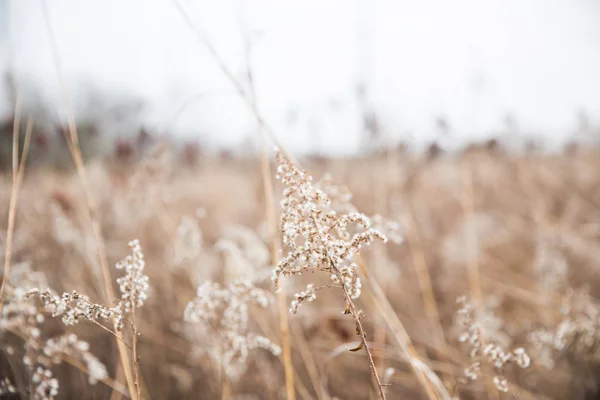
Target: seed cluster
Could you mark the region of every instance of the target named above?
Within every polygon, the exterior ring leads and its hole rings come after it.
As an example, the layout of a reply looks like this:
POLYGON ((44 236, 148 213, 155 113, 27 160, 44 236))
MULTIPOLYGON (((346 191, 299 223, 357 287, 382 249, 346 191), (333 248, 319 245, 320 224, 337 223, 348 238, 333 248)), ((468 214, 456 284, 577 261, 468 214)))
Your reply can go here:
POLYGON ((482 367, 485 365, 492 368, 494 374, 493 381, 497 389, 502 392, 509 392, 509 383, 504 373, 509 364, 514 364, 523 369, 530 367, 530 358, 524 349, 520 347, 508 352, 500 346, 494 343, 485 343, 482 336, 482 330, 475 316, 475 307, 464 295, 456 301, 461 306, 457 313, 457 322, 464 329, 458 341, 469 344, 470 349, 469 355, 472 362, 465 370, 465 381, 473 381, 478 379, 482 371, 482 367))
MULTIPOLYGON (((90 384, 94 384, 108 377, 106 367, 89 351, 90 347, 88 343, 79 339, 75 334, 63 334, 48 338, 42 338, 42 328, 46 319, 43 311, 36 306, 36 298, 41 298, 45 306, 45 311, 56 317, 60 316, 67 325, 72 325, 82 319, 98 319, 107 309, 89 302, 85 296, 81 296, 75 292, 66 293, 61 297, 56 296, 49 288, 41 292, 36 286, 47 286, 47 281, 43 273, 31 271, 30 266, 24 263, 16 265, 10 277, 8 294, 0 322, 0 335, 9 332, 25 338, 23 362, 31 374, 32 390, 31 397, 37 400, 53 399, 58 395, 59 383, 52 370, 55 366, 62 364, 66 357, 83 363, 86 366, 90 384)), ((15 392, 15 388, 3 381, 0 385, 0 394, 15 392)), ((11 347, 8 352, 15 353, 11 347)))
POLYGON ((184 320, 189 323, 198 324, 206 330, 213 329, 218 338, 218 350, 213 355, 216 360, 221 360, 225 372, 230 379, 237 380, 246 368, 247 364, 249 351, 258 348, 265 349, 277 356, 281 351, 280 347, 272 343, 268 338, 249 332, 249 305, 254 304, 264 309, 271 303, 268 294, 263 290, 254 286, 250 281, 239 281, 224 287, 217 283, 208 281, 199 286, 197 292, 197 297, 187 305, 184 315, 184 320))
MULTIPOLYGON (((286 186, 281 203, 283 210, 280 222, 284 245, 290 248, 289 252, 275 267, 272 279, 277 289, 279 288, 279 280, 281 276, 298 275, 308 272, 323 272, 328 273, 333 286, 344 286, 351 299, 357 299, 361 293, 361 282, 353 259, 363 245, 368 245, 376 239, 387 241, 386 237, 377 230, 370 228, 370 221, 365 215, 357 212, 339 213, 331 208, 331 200, 327 194, 312 183, 312 177, 305 171, 299 168, 284 156, 281 152, 276 152, 278 164, 277 177, 286 186)), ((297 294, 290 309, 295 313, 303 302, 315 300, 317 290, 327 286, 318 287, 310 286, 305 292, 297 294)), ((345 200, 349 198, 347 194, 340 196, 345 200)))

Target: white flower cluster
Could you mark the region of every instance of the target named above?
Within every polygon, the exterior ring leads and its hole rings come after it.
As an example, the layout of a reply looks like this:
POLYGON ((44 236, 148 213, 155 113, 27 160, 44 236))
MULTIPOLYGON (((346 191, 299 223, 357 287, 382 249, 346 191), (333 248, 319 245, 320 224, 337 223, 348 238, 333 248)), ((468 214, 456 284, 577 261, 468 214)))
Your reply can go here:
POLYGON ((125 271, 125 276, 118 278, 117 281, 121 294, 121 298, 117 308, 124 313, 129 313, 134 308, 142 307, 148 295, 149 284, 148 276, 144 274, 145 261, 141 246, 138 240, 134 240, 129 243, 132 253, 116 265, 116 269, 125 271))
MULTIPOLYGON (((336 212, 346 214, 359 213, 358 208, 352 203, 353 195, 346 186, 336 184, 330 174, 326 173, 322 177, 314 186, 323 191, 330 200, 330 208, 336 212)), ((392 243, 399 244, 404 242, 401 225, 399 222, 386 218, 379 214, 368 217, 371 227, 385 235, 392 243)))
MULTIPOLYGON (((43 273, 31 271, 29 264, 22 263, 16 265, 9 279, 9 284, 0 322, 0 333, 10 331, 24 338, 26 354, 23 358, 24 365, 31 371, 31 379, 33 391, 32 398, 39 400, 53 399, 58 395, 59 383, 52 371, 53 367, 62 363, 65 356, 83 362, 87 366, 90 383, 94 383, 107 377, 106 367, 89 351, 89 343, 79 340, 75 334, 67 334, 43 340, 42 335, 42 325, 45 321, 44 313, 36 305, 36 297, 42 299, 46 309, 54 316, 61 316, 66 325, 71 325, 82 319, 96 319, 105 316, 106 308, 89 302, 88 298, 74 292, 66 293, 61 297, 56 296, 50 289, 41 292, 35 286, 47 286, 47 281, 43 273)), ((6 389, 1 383, 0 392, 6 389)))
POLYGON ((216 242, 214 249, 222 253, 224 258, 224 267, 225 283, 229 283, 237 281, 250 279, 256 282, 269 277, 272 270, 270 254, 269 249, 259 235, 253 229, 238 225, 231 225, 224 228, 222 238, 216 242))
POLYGON ((54 364, 58 364, 62 361, 62 357, 66 355, 74 359, 80 360, 84 362, 88 371, 88 379, 90 384, 94 384, 107 378, 108 374, 106 368, 103 363, 98 360, 99 359, 89 352, 90 347, 89 343, 78 339, 77 335, 73 334, 66 334, 56 338, 52 338, 47 340, 43 349, 43 357, 37 359, 39 364, 42 360, 49 360, 54 364))
POLYGON ((60 297, 55 295, 49 288, 41 292, 37 289, 33 289, 28 292, 28 296, 38 296, 44 305, 46 311, 50 313, 52 317, 60 317, 65 325, 74 325, 83 320, 91 321, 108 320, 117 316, 117 312, 112 308, 91 302, 88 297, 75 291, 63 293, 60 297))
POLYGON ((34 371, 31 381, 35 386, 35 391, 33 394, 33 398, 36 400, 52 400, 58 395, 59 385, 58 380, 54 378, 53 374, 51 370, 43 367, 39 365, 34 371))
MULTIPOLYGON (((286 186, 281 203, 283 210, 280 223, 284 244, 292 249, 287 256, 282 259, 274 269, 273 280, 277 290, 280 276, 301 274, 305 272, 327 272, 333 284, 343 286, 351 299, 359 298, 361 291, 361 283, 353 259, 363 245, 367 245, 376 239, 387 241, 386 237, 376 229, 370 229, 370 220, 359 212, 339 213, 331 208, 331 200, 325 192, 312 184, 312 177, 289 161, 281 152, 277 151, 278 168, 277 176, 286 186), (357 233, 350 234, 351 225, 357 233)), ((297 296, 291 310, 296 310, 302 298, 297 296)), ((315 288, 307 299, 314 300, 315 288)), ((348 195, 340 196, 344 199, 348 199, 348 195)))
POLYGON ((517 348, 512 351, 506 351, 500 346, 494 343, 484 343, 481 333, 481 328, 474 316, 475 309, 465 296, 461 296, 456 302, 461 306, 457 313, 457 322, 464 329, 459 338, 460 342, 466 343, 470 346, 470 351, 469 355, 472 361, 470 365, 465 369, 465 378, 472 381, 477 380, 481 372, 481 369, 484 364, 492 368, 494 373, 493 381, 498 390, 502 392, 509 392, 509 382, 503 374, 509 364, 514 364, 523 369, 530 367, 530 358, 526 351, 521 347, 517 348))
POLYGON ((20 263, 13 266, 9 279, 9 285, 7 285, 4 305, 2 309, 2 314, 0 320, 0 333, 8 331, 17 331, 23 334, 24 337, 39 336, 39 330, 38 325, 44 322, 44 315, 38 309, 33 301, 27 295, 28 291, 40 286, 47 286, 47 280, 43 273, 32 271, 29 263, 20 263))
POLYGON ((8 378, 4 378, 0 380, 0 397, 4 397, 4 396, 16 393, 16 389, 9 379, 8 378))
POLYGON ((49 339, 44 342, 33 340, 29 340, 26 344, 27 353, 23 360, 25 365, 32 370, 32 382, 35 386, 34 398, 40 400, 53 399, 58 395, 59 387, 59 383, 52 371, 53 367, 62 363, 65 357, 82 362, 86 365, 90 384, 95 384, 99 381, 106 379, 108 375, 106 368, 94 355, 89 352, 89 343, 79 340, 75 334, 65 334, 51 339, 49 339))
POLYGON ((200 254, 202 250, 203 235, 198 223, 197 219, 189 216, 184 216, 182 219, 180 224, 177 228, 174 244, 174 264, 178 266, 188 261, 196 259, 200 254))
POLYGON ((80 361, 87 366, 89 380, 92 385, 108 376, 104 364, 89 352, 89 343, 79 340, 75 334, 67 334, 42 341, 40 325, 45 321, 44 314, 37 308, 35 300, 40 299, 44 306, 44 310, 54 317, 59 317, 65 325, 73 325, 83 321, 91 321, 95 322, 113 320, 117 331, 122 330, 125 316, 135 308, 142 306, 147 297, 148 286, 148 278, 144 273, 144 258, 139 242, 135 240, 129 244, 133 253, 117 264, 116 268, 125 270, 125 275, 117 279, 122 296, 116 306, 110 307, 94 303, 86 296, 75 291, 64 293, 60 296, 50 289, 40 290, 39 287, 48 287, 44 274, 32 272, 27 264, 19 264, 15 266, 9 280, 9 284, 0 322, 0 333, 11 331, 25 338, 26 355, 23 360, 26 366, 31 370, 35 391, 32 395, 35 399, 53 399, 58 393, 59 384, 51 369, 55 365, 62 363, 64 357, 80 361))
POLYGON ((184 321, 214 328, 219 338, 220 352, 217 356, 221 358, 225 372, 230 379, 237 379, 245 369, 249 351, 255 348, 263 348, 278 356, 281 349, 265 337, 248 333, 248 305, 253 303, 265 309, 270 302, 268 295, 264 290, 257 288, 249 281, 239 281, 224 287, 214 282, 206 282, 197 289, 197 297, 187 305, 184 315, 184 321))
POLYGON ((301 304, 314 301, 316 298, 316 289, 312 283, 308 284, 305 290, 295 294, 295 299, 292 301, 290 311, 295 314, 298 310, 301 304))
POLYGON ((129 243, 133 253, 118 263, 115 268, 126 271, 125 276, 117 279, 121 294, 119 302, 113 308, 92 302, 87 296, 74 291, 57 296, 51 289, 41 290, 34 288, 25 293, 29 296, 37 296, 43 303, 47 312, 51 313, 52 317, 60 317, 65 325, 74 325, 83 320, 86 321, 113 320, 115 331, 121 331, 124 327, 123 318, 135 308, 141 307, 147 298, 147 292, 149 288, 148 278, 143 272, 145 264, 142 250, 139 241, 135 240, 129 243))
POLYGON ((585 290, 574 291, 570 290, 564 297, 560 308, 561 320, 551 329, 540 329, 529 333, 529 341, 534 348, 541 364, 550 369, 554 367, 554 360, 566 356, 573 359, 579 359, 589 362, 600 363, 600 307, 585 290))

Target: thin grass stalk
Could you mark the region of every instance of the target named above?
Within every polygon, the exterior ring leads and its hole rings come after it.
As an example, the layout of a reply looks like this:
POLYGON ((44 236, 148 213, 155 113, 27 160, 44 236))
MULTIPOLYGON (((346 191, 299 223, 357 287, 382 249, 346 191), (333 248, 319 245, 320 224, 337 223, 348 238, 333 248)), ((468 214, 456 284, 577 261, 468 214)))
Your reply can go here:
MULTIPOLYGON (((342 284, 343 292, 344 290, 345 299, 350 309, 350 312, 355 320, 358 334, 361 340, 361 343, 367 354, 372 374, 376 382, 378 393, 379 391, 379 396, 382 400, 386 400, 387 396, 386 396, 384 387, 379 377, 372 353, 369 346, 366 333, 361 322, 361 315, 357 309, 348 292, 346 285, 342 284)), ((330 259, 332 269, 340 282, 344 282, 342 274, 330 259)))
POLYGON ((232 392, 231 385, 230 381, 224 372, 222 372, 221 375, 221 382, 222 380, 221 389, 221 399, 223 400, 227 400, 232 398, 232 392))
POLYGON ((481 282, 479 268, 479 261, 476 253, 478 245, 476 236, 473 231, 473 217, 474 213, 473 190, 471 171, 465 160, 461 170, 462 186, 462 195, 461 197, 464 214, 467 221, 466 248, 468 260, 468 271, 469 283, 473 300, 477 306, 481 306, 483 299, 483 292, 481 286, 481 282))
MULTIPOLYGON (((52 55, 66 111, 70 137, 67 143, 76 167, 83 189, 91 222, 93 233, 97 247, 97 251, 102 273, 107 304, 111 304, 115 297, 115 293, 112 286, 112 280, 103 237, 97 214, 97 208, 94 201, 90 184, 88 179, 79 145, 79 139, 75 122, 70 105, 69 97, 65 86, 63 80, 61 72, 62 71, 56 42, 52 28, 46 0, 41 0, 43 13, 49 38, 51 45, 52 55)), ((137 384, 133 375, 132 368, 127 349, 121 341, 117 339, 118 350, 125 375, 130 395, 134 400, 138 400, 136 386, 137 384)))
MULTIPOLYGON (((287 301, 285 296, 286 290, 283 288, 277 295, 278 303, 279 325, 281 340, 282 356, 285 373, 286 392, 288 400, 295 400, 294 379, 294 373, 291 354, 291 348, 289 336, 289 326, 287 301)), ((270 164, 266 147, 266 143, 263 143, 263 149, 261 155, 261 164, 262 170, 266 212, 269 229, 269 234, 271 238, 271 260, 273 265, 277 265, 279 261, 279 242, 277 238, 277 227, 273 194, 273 188, 270 164)))
POLYGON ((452 397, 446 389, 442 390, 436 390, 428 377, 429 374, 433 374, 433 372, 424 362, 418 363, 420 358, 404 326, 398 317, 392 306, 378 283, 370 274, 363 259, 359 255, 355 255, 355 259, 369 288, 372 295, 375 306, 384 319, 387 325, 401 349, 403 354, 429 399, 438 400, 450 400, 452 397))
MULTIPOLYGON (((374 192, 376 193, 375 200, 375 209, 380 211, 383 215, 387 215, 389 210, 388 197, 388 182, 382 178, 379 174, 375 174, 372 178, 376 186, 374 192)), ((381 244, 376 244, 373 249, 374 261, 378 271, 380 271, 385 268, 388 260, 387 247, 381 244)), ((375 325, 374 342, 385 348, 386 336, 387 331, 384 323, 375 325)), ((385 371, 385 353, 381 352, 376 364, 377 368, 381 371, 385 371)), ((389 172, 392 166, 390 162, 390 152, 387 147, 385 151, 386 172, 389 172)), ((388 284, 389 280, 384 279, 382 283, 382 290, 387 297, 388 284)), ((386 173, 385 177, 389 176, 386 173)))
MULTIPOLYGON (((277 234, 277 226, 275 204, 273 197, 273 186, 271 169, 268 151, 268 138, 264 131, 266 129, 259 123, 258 132, 262 139, 261 166, 265 203, 265 210, 271 242, 271 261, 274 266, 278 264, 279 260, 280 246, 277 234)), ((281 339, 282 357, 284 366, 286 393, 288 400, 295 400, 294 377, 294 372, 291 353, 291 347, 289 335, 289 324, 286 294, 285 287, 277 295, 277 299, 279 319, 279 326, 281 339)), ((250 45, 247 34, 244 33, 244 39, 246 62, 247 66, 246 70, 252 108, 258 116, 258 107, 251 64, 250 49, 250 45)))
MULTIPOLYGON (((313 398, 308 389, 301 378, 298 373, 294 369, 294 384, 295 388, 300 396, 304 400, 312 400, 313 398)), ((253 318, 257 323, 260 328, 265 335, 269 337, 274 337, 276 332, 271 328, 270 323, 261 313, 257 313, 253 314, 253 318)), ((283 363, 283 358, 279 357, 278 359, 283 363)))
POLYGON ((427 316, 431 325, 437 332, 435 339, 438 355, 443 359, 448 358, 449 349, 445 339, 444 332, 438 307, 425 254, 419 233, 417 227, 410 202, 407 202, 403 214, 404 224, 406 228, 409 247, 413 265, 416 271, 421 294, 423 299, 427 316))
MULTIPOLYGON (((386 396, 384 388, 378 374, 372 354, 367 341, 367 336, 362 325, 361 320, 362 313, 357 310, 345 284, 342 274, 337 266, 333 261, 330 255, 327 253, 331 270, 336 276, 342 287, 347 307, 346 313, 350 313, 355 320, 357 333, 361 340, 361 346, 366 351, 371 371, 374 378, 379 395, 382 400, 386 400, 386 396)), ((317 229, 317 233, 322 244, 324 244, 323 235, 320 226, 313 214, 313 224, 317 229)))
POLYGON ((310 349, 301 327, 295 323, 290 323, 289 326, 294 340, 308 372, 311 383, 317 394, 317 399, 328 399, 329 397, 322 378, 312 353, 310 349))
POLYGON ((136 398, 141 400, 141 389, 139 373, 139 357, 137 353, 137 345, 140 333, 138 331, 136 319, 136 309, 135 304, 132 304, 131 312, 132 318, 132 350, 133 363, 134 383, 136 391, 136 398))
POLYGON ((12 157, 12 174, 13 182, 15 181, 17 176, 19 164, 19 153, 18 155, 19 147, 20 121, 21 119, 21 103, 20 94, 17 94, 15 105, 15 111, 13 121, 13 128, 12 157))
POLYGON ((251 110, 257 122, 262 129, 266 139, 272 142, 273 145, 279 148, 282 153, 291 161, 296 163, 295 159, 280 142, 277 137, 274 130, 265 120, 260 113, 256 103, 253 99, 251 94, 247 93, 243 86, 233 73, 227 66, 212 43, 200 29, 195 26, 188 14, 178 0, 173 0, 173 4, 178 12, 182 17, 185 23, 188 27, 194 33, 207 49, 221 71, 233 86, 237 93, 251 110))
MULTIPOLYGON (((5 253, 5 261, 2 282, 0 289, 0 314, 1 316, 4 304, 4 292, 8 283, 8 277, 10 272, 12 258, 12 251, 14 236, 16 213, 20 189, 22 184, 33 127, 33 120, 30 116, 27 123, 23 154, 19 164, 18 171, 12 183, 11 193, 9 207, 8 223, 5 253)), ((18 141, 18 134, 13 136, 13 141, 18 141)))
MULTIPOLYGON (((467 268, 470 291, 475 306, 480 310, 483 305, 483 291, 481 287, 481 281, 479 263, 477 252, 478 245, 477 236, 474 231, 473 217, 474 213, 474 200, 472 176, 470 166, 468 160, 464 160, 461 166, 462 195, 461 200, 464 214, 467 222, 466 237, 466 249, 468 260, 467 268)), ((493 399, 498 399, 499 395, 491 379, 486 379, 485 384, 488 392, 493 399)), ((485 346, 486 340, 486 336, 483 327, 480 327, 480 331, 482 346, 485 346)))
MULTIPOLYGON (((129 394, 127 390, 126 386, 117 380, 107 377, 98 381, 101 382, 111 389, 116 393, 129 397, 129 394)), ((72 366, 87 375, 90 375, 89 371, 86 365, 80 361, 75 359, 71 357, 66 354, 60 354, 61 360, 72 366)), ((10 329, 7 331, 25 341, 27 337, 15 330, 10 329)))

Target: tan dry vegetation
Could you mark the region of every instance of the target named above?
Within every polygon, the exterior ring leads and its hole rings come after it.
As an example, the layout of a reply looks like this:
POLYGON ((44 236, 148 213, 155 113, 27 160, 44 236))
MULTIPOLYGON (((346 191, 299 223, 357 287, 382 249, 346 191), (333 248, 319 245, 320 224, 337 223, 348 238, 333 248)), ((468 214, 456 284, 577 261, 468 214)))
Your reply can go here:
MULTIPOLYGON (((461 398, 579 399, 596 397, 600 308, 597 301, 600 228, 600 151, 593 149, 572 154, 508 156, 499 151, 474 149, 461 155, 429 158, 395 152, 349 159, 301 159, 303 166, 317 179, 327 172, 351 190, 354 205, 367 215, 380 214, 401 224, 404 243, 376 243, 361 255, 373 277, 383 289, 422 361, 434 371, 449 392, 461 398), (461 332, 471 328, 482 336, 482 348, 492 343, 506 353, 523 347, 532 361, 526 370, 508 360, 494 367, 496 353, 469 354, 473 343, 460 343, 461 332), (457 299, 465 294, 472 301, 476 326, 460 326, 457 299), (465 370, 477 361, 482 362, 476 381, 465 380, 465 370), (494 377, 507 380, 508 393, 499 392, 494 377)), ((87 169, 111 266, 128 254, 127 243, 137 237, 143 249, 150 288, 144 307, 138 310, 141 396, 154 399, 274 399, 285 398, 284 371, 277 351, 251 350, 238 376, 228 376, 223 362, 219 326, 204 330, 184 321, 185 306, 196 297, 196 288, 209 279, 226 285, 238 279, 250 279, 267 292, 271 305, 264 308, 249 306, 247 334, 263 336, 280 345, 276 302, 272 284, 260 160, 204 157, 195 166, 183 165, 160 154, 138 164, 89 163, 87 169)), ((27 169, 18 201, 12 259, 13 288, 24 283, 19 273, 27 262, 31 270, 45 273, 49 286, 58 292, 76 290, 101 303, 104 291, 85 199, 75 171, 56 172, 38 167, 27 169)), ((343 315, 344 297, 337 290, 325 290, 289 317, 297 398, 376 399, 365 351, 348 352, 359 343, 353 319, 343 315)), ((59 398, 119 398, 116 393, 128 394, 114 337, 90 323, 67 326, 48 316, 42 327, 41 338, 72 331, 90 344, 90 351, 106 366, 110 380, 91 386, 83 372, 64 363, 53 370, 60 383, 59 398)), ((381 316, 371 290, 365 285, 356 306, 365 311, 362 322, 388 398, 428 398, 381 316)), ((0 377, 8 377, 22 398, 27 398, 31 374, 23 364, 23 340, 3 327, 0 377)), ((316 274, 305 274, 299 279, 285 278, 289 301, 309 283, 328 283, 316 274)), ((12 176, 6 172, 0 185, 2 225, 7 227, 12 176)), ((284 187, 276 182, 275 193, 278 202, 284 187)))

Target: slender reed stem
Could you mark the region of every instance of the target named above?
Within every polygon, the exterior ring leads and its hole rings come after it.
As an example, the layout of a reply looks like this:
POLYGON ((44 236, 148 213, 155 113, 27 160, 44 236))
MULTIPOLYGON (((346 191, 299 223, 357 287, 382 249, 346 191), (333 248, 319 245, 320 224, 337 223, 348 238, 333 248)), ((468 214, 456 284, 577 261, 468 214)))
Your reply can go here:
MULTIPOLYGON (((295 400, 294 377, 294 373, 291 355, 291 348, 289 336, 289 332, 288 309, 285 294, 283 287, 277 295, 278 304, 279 324, 281 339, 282 357, 284 366, 285 376, 286 392, 288 400, 295 400)), ((261 154, 261 161, 263 180, 265 199, 265 206, 271 240, 271 260, 273 265, 277 265, 279 261, 279 242, 276 235, 277 227, 273 196, 273 189, 270 165, 266 146, 266 142, 263 142, 263 150, 261 154)))
POLYGON ((139 334, 136 321, 136 315, 135 304, 132 304, 131 310, 132 316, 132 352, 133 362, 134 384, 135 386, 137 399, 141 399, 141 389, 139 375, 139 358, 137 352, 137 346, 139 334))
MULTIPOLYGON (((346 303, 350 310, 350 312, 355 320, 357 332, 361 339, 361 344, 367 353, 370 367, 372 374, 375 378, 376 383, 380 398, 384 400, 386 399, 385 391, 378 374, 373 357, 368 345, 366 338, 366 334, 363 328, 360 320, 361 316, 357 310, 349 294, 346 286, 344 283, 344 279, 340 271, 333 261, 330 255, 328 254, 329 263, 332 270, 341 284, 344 294, 346 303)), ((312 216, 312 220, 314 225, 317 229, 319 239, 324 247, 326 248, 324 239, 323 238, 320 225, 318 224, 317 219, 313 213, 312 216)))
MULTIPOLYGON (((347 290, 346 285, 342 284, 343 289, 346 302, 356 323, 357 331, 361 340, 361 343, 367 354, 371 371, 375 379, 380 399, 385 400, 386 398, 384 387, 379 377, 372 354, 367 341, 367 336, 362 325, 360 312, 356 308, 347 290)), ((340 282, 344 282, 342 275, 338 268, 333 263, 331 259, 330 260, 331 267, 340 282)))
POLYGON ((412 370, 421 385, 430 399, 434 400, 439 399, 449 400, 451 397, 445 387, 443 391, 436 387, 436 390, 431 378, 435 374, 427 365, 421 361, 406 329, 398 317, 395 311, 378 283, 371 275, 361 257, 358 254, 355 259, 361 270, 362 275, 369 286, 376 307, 383 318, 400 347, 412 370))
MULTIPOLYGON (((407 233, 407 237, 414 268, 415 268, 419 285, 425 308, 426 314, 433 328, 437 331, 435 335, 435 342, 437 345, 437 353, 443 359, 448 358, 449 349, 445 337, 440 315, 426 258, 425 253, 417 227, 412 206, 409 201, 406 201, 407 206, 404 212, 404 218, 403 218, 407 233)), ((454 379, 450 376, 449 378, 454 379)))
MULTIPOLYGON (((55 67, 66 111, 70 136, 67 143, 76 167, 77 172, 81 182, 85 196, 92 227, 93 234, 97 247, 97 253, 101 268, 105 292, 105 298, 108 303, 112 302, 115 297, 105 246, 100 224, 97 215, 97 208, 94 201, 91 188, 85 168, 81 151, 79 145, 79 137, 77 131, 76 125, 70 105, 69 97, 62 77, 60 59, 56 42, 49 17, 48 6, 46 0, 41 0, 42 5, 42 9, 51 46, 53 60, 55 67)), ((120 357, 130 394, 133 399, 137 400, 135 385, 127 349, 121 341, 117 340, 117 345, 120 357)))
MULTIPOLYGON (((0 289, 0 314, 1 316, 4 304, 4 294, 8 281, 8 277, 10 272, 13 241, 14 235, 16 212, 20 190, 24 174, 33 126, 33 120, 30 116, 27 123, 25 140, 22 159, 19 164, 18 171, 15 176, 12 184, 9 208, 8 223, 6 244, 5 253, 5 261, 2 282, 0 289)), ((13 140, 18 141, 18 134, 13 137, 13 140)))

